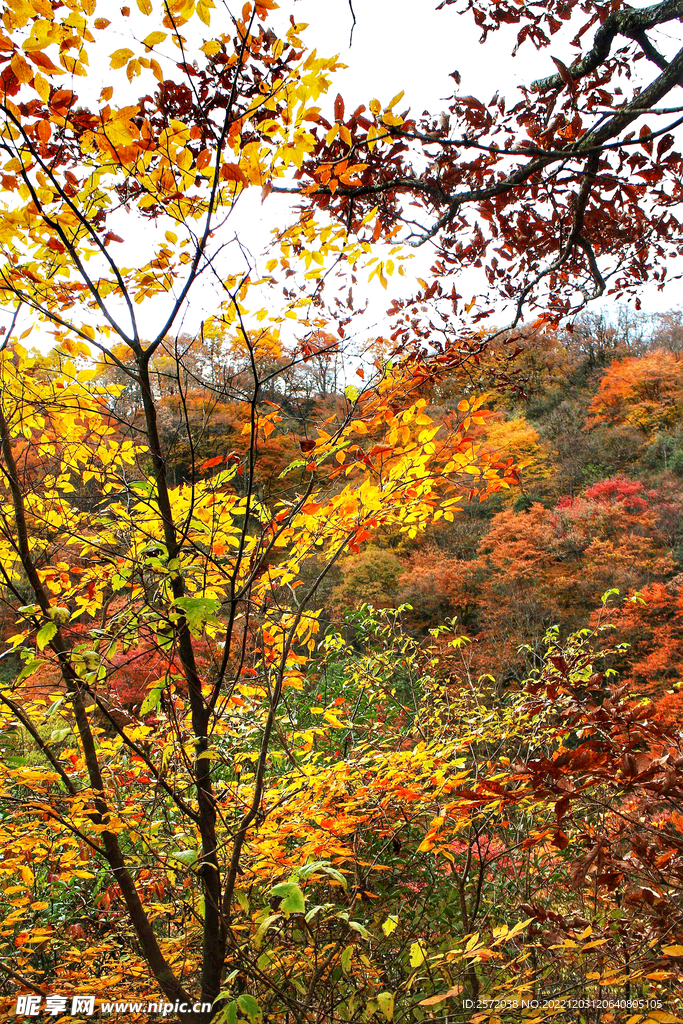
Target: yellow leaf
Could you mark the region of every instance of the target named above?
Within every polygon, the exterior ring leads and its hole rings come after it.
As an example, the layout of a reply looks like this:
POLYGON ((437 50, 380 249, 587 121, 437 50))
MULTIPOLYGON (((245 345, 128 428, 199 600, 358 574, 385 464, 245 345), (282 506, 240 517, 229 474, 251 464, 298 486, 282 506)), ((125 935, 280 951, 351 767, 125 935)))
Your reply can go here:
POLYGON ((215 5, 211 2, 204 2, 200 1, 197 5, 197 14, 199 18, 205 25, 210 26, 210 11, 215 5))
POLYGON ((152 4, 151 0, 137 0, 137 5, 139 9, 144 15, 148 15, 152 13, 152 4))
POLYGON ((11 60, 10 65, 11 69, 18 81, 22 84, 29 82, 33 77, 33 71, 25 59, 20 54, 15 53, 11 60))
POLYGON ((133 51, 127 48, 123 48, 116 51, 111 55, 110 62, 110 66, 115 69, 121 68, 127 64, 128 62, 134 55, 133 51))
POLYGON ((34 78, 33 87, 44 103, 48 102, 50 94, 50 86, 48 82, 40 73, 35 73, 34 78))
POLYGON ((212 56, 216 54, 220 51, 221 47, 221 43, 217 40, 208 40, 200 47, 206 56, 212 56))
POLYGON ((167 37, 167 33, 159 31, 154 31, 147 35, 143 40, 144 45, 149 48, 151 48, 163 42, 167 37))
POLYGON ((394 995, 390 992, 386 991, 378 994, 376 998, 380 1010, 387 1021, 392 1021, 394 1013, 394 995))
POLYGON ((385 936, 389 936, 396 930, 397 926, 397 917, 391 914, 387 919, 382 925, 382 930, 385 936))
MULTIPOLYGON (((527 928, 530 923, 535 919, 530 918, 516 923, 510 931, 508 937, 511 938, 515 936, 527 928)), ((588 946, 583 947, 588 949, 588 946)))
POLYGON ((410 949, 410 965, 415 968, 421 966, 425 961, 425 956, 420 941, 412 942, 410 949))
POLYGON ((683 945, 676 945, 666 946, 662 948, 663 953, 668 956, 677 957, 683 957, 683 945))

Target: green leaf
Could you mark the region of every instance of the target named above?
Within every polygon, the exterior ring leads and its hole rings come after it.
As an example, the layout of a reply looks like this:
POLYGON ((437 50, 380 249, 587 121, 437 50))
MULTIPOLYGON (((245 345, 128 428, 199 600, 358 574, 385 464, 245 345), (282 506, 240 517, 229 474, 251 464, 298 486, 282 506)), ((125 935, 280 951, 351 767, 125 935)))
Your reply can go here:
POLYGON ((34 673, 43 663, 39 660, 31 659, 24 667, 17 677, 17 682, 20 682, 34 673))
POLYGON ((143 717, 159 706, 161 695, 165 686, 165 682, 161 682, 160 684, 154 686, 150 691, 142 703, 140 710, 140 715, 143 717))
POLYGON ((313 907, 306 913, 305 917, 305 921, 308 923, 313 920, 318 913, 329 908, 331 904, 323 904, 321 905, 317 905, 313 907))
POLYGON ((57 631, 56 623, 50 622, 42 626, 38 632, 36 638, 36 643, 39 649, 42 651, 52 639, 55 635, 57 631))
POLYGON ((144 496, 150 496, 154 493, 155 487, 155 482, 150 479, 143 481, 134 481, 129 484, 130 489, 144 496))
POLYGON ((260 1021, 262 1017, 262 1012, 256 999, 252 996, 248 994, 243 994, 238 997, 237 1004, 241 1012, 245 1013, 253 1024, 257 1021, 260 1021))
POLYGON ((259 950, 265 934, 272 924, 276 921, 281 919, 283 915, 276 913, 265 917, 261 922, 254 937, 254 943, 257 949, 259 950))
POLYGON ((237 1024, 237 1004, 235 1000, 231 1000, 226 1006, 221 1009, 214 1019, 215 1024, 237 1024))
POLYGON ((280 909, 287 914, 303 914, 305 911, 305 900, 304 895, 300 887, 295 882, 285 882, 274 886, 271 891, 274 896, 282 898, 282 903, 280 909))
POLYGON ((185 865, 193 865, 198 860, 197 853, 192 850, 175 850, 171 852, 170 856, 177 861, 185 865))
POLYGON ((128 584, 128 580, 119 574, 118 573, 114 573, 111 578, 111 584, 112 590, 116 592, 124 588, 128 584))
POLYGON ((349 928, 355 931, 367 940, 372 940, 372 936, 364 925, 359 922, 350 920, 348 911, 341 911, 334 915, 338 918, 347 922, 349 928))
POLYGON ((342 968, 345 974, 349 973, 352 957, 355 947, 352 945, 348 945, 343 951, 340 959, 342 968))
POLYGON ((198 631, 207 623, 220 625, 219 621, 215 616, 215 612, 220 608, 220 601, 212 598, 192 597, 181 597, 174 602, 183 612, 191 630, 198 631))
POLYGON ((318 871, 321 871, 338 881, 343 887, 347 887, 347 881, 341 872, 334 868, 326 861, 316 861, 305 865, 298 873, 300 878, 307 878, 312 874, 318 871))

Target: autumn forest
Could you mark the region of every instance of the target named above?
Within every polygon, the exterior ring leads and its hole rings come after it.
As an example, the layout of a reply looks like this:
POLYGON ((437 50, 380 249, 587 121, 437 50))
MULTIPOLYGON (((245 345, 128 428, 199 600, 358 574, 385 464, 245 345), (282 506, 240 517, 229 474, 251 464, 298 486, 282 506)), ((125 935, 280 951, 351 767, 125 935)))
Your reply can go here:
MULTIPOLYGON (((677 259, 683 254, 683 0, 630 5, 621 0, 444 0, 429 16, 472 30, 491 77, 487 95, 469 95, 465 72, 444 70, 442 107, 421 112, 411 106, 414 68, 400 93, 348 102, 344 57, 319 49, 294 0, 130 0, 0 0, 0 1005, 3 1019, 196 1024, 542 1024, 683 1024, 683 320, 677 259), (516 61, 514 77, 496 57, 502 44, 516 61)), ((349 67, 376 1, 347 3, 349 67)), ((395 9, 409 39, 418 1, 395 9)))

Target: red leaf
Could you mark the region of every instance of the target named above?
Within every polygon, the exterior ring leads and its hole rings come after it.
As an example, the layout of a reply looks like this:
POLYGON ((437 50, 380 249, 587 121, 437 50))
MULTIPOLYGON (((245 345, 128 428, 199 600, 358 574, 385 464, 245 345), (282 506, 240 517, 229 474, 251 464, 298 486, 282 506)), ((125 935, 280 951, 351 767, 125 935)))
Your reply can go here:
POLYGON ((648 137, 651 135, 651 128, 646 124, 641 127, 639 134, 639 138, 644 149, 650 154, 653 152, 653 139, 648 137))
POLYGON ((238 165, 233 163, 226 163, 221 167, 220 176, 222 180, 233 181, 246 185, 248 180, 238 165))
POLYGON ((50 101, 50 105, 53 107, 61 107, 68 106, 73 102, 75 102, 76 98, 70 90, 58 90, 53 95, 50 101))
POLYGON ((569 839, 566 833, 560 829, 558 829, 553 836, 552 844, 560 850, 564 850, 569 843, 569 839))
POLYGON ((565 85, 569 88, 571 92, 575 92, 575 82, 567 66, 560 60, 557 58, 553 57, 551 58, 558 69, 560 75, 565 85))
POLYGON ((549 659, 555 668, 559 671, 566 676, 568 673, 568 666, 563 656, 551 656, 549 659))

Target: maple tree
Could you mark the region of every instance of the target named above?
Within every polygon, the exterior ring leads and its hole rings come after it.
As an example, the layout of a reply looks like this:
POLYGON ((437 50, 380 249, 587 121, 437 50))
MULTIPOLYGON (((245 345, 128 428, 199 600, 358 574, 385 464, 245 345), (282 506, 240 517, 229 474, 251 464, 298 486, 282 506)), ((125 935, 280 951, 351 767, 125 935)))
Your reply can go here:
POLYGON ((605 421, 630 424, 646 434, 670 425, 680 419, 681 391, 679 362, 674 354, 663 351, 655 351, 637 359, 632 357, 615 361, 601 380, 599 389, 591 405, 591 424, 598 424, 605 421))
POLYGON ((535 645, 542 644, 547 628, 556 623, 573 629, 585 622, 605 591, 613 587, 624 593, 672 574, 674 566, 665 526, 657 515, 662 497, 657 491, 648 493, 640 482, 618 478, 593 485, 575 498, 563 497, 550 510, 537 502, 519 512, 511 508, 495 515, 480 545, 477 559, 463 565, 461 570, 472 579, 468 630, 481 634, 483 649, 475 662, 497 675, 519 669, 519 649, 528 647, 533 665, 535 645))
MULTIPOLYGON (((458 509, 519 485, 515 456, 542 465, 547 453, 530 423, 492 420, 471 378, 489 344, 476 303, 463 307, 448 272, 484 263, 489 282, 513 302, 515 326, 530 302, 543 305, 542 327, 590 294, 635 287, 678 240, 673 215, 680 167, 663 102, 679 80, 681 57, 665 62, 645 33, 683 14, 671 0, 637 12, 620 4, 591 13, 579 36, 601 21, 585 56, 538 85, 511 109, 455 95, 450 110, 454 132, 375 101, 348 115, 341 95, 324 107, 338 61, 307 50, 301 27, 267 0, 255 0, 217 28, 213 0, 141 0, 105 17, 94 0, 7 0, 2 10, 0 291, 10 314, 0 354, 0 564, 5 652, 14 674, 0 684, 1 723, 10 751, 0 764, 3 936, 13 952, 6 976, 28 990, 161 995, 182 1022, 423 1017, 445 1000, 503 990, 516 998, 541 990, 548 942, 538 939, 538 963, 531 963, 519 936, 548 912, 536 903, 524 912, 519 878, 551 865, 569 844, 558 776, 573 776, 583 800, 604 784, 610 791, 610 843, 595 839, 585 804, 576 806, 575 841, 590 844, 586 858, 557 866, 580 886, 600 868, 600 927, 607 932, 612 880, 635 849, 644 878, 663 866, 673 894, 681 850, 673 811, 647 857, 619 827, 617 804, 636 787, 639 801, 679 799, 680 740, 630 698, 594 707, 582 691, 597 658, 584 637, 549 641, 530 684, 489 713, 465 677, 447 686, 467 639, 434 625, 433 645, 406 635, 397 612, 364 609, 351 621, 356 637, 320 630, 323 591, 341 566, 351 587, 369 588, 372 542, 410 543, 454 520, 458 509), (352 352, 346 338, 355 307, 329 286, 405 274, 406 242, 439 239, 435 274, 393 307, 392 333, 352 352), (258 259, 231 226, 255 195, 286 210, 287 221, 258 259), (660 70, 654 80, 624 102, 621 96, 631 51, 609 51, 618 36, 660 70), (603 730, 574 757, 562 740, 591 726, 594 711, 603 730), (37 323, 53 340, 47 357, 22 345, 37 323), (112 80, 95 96, 91 66, 107 65, 112 80), (419 230, 406 200, 416 200, 435 219, 419 230), (112 23, 127 44, 111 53, 112 23), (532 723, 533 742, 512 762, 532 723)), ((516 559, 521 588, 542 556, 529 553, 530 524, 555 530, 554 540, 617 559, 626 578, 634 558, 655 578, 671 566, 649 498, 617 481, 549 509, 499 512, 482 553, 496 578, 516 559)), ((670 994, 681 920, 645 908, 641 914, 655 950, 629 965, 629 981, 670 994)), ((582 4, 467 5, 486 33, 509 20, 541 47, 582 4)), ((466 601, 451 558, 445 591, 422 618, 432 626, 445 601, 466 601)), ((391 588, 411 585, 380 549, 391 588)), ((430 568, 413 556, 413 580, 430 568)))
POLYGON ((619 661, 624 680, 633 692, 642 694, 655 703, 657 715, 674 728, 679 721, 682 698, 681 685, 683 674, 680 653, 681 609, 680 576, 665 583, 653 583, 627 595, 627 599, 609 609, 609 620, 615 631, 615 638, 625 646, 619 661))
MULTIPOLYGON (((624 3, 575 4, 557 0, 535 4, 491 3, 474 0, 443 0, 474 18, 484 44, 491 33, 515 32, 515 53, 530 42, 538 49, 550 49, 566 30, 577 32, 571 42, 577 55, 569 66, 554 55, 555 72, 523 87, 518 101, 510 106, 500 90, 489 100, 455 92, 444 115, 397 113, 402 93, 385 108, 377 101, 347 117, 340 102, 323 148, 305 156, 300 173, 314 202, 356 225, 379 203, 379 225, 373 234, 393 237, 403 222, 412 245, 438 238, 440 282, 430 284, 430 294, 440 291, 458 316, 457 278, 449 295, 449 272, 483 266, 489 284, 477 317, 493 314, 495 292, 512 302, 514 327, 521 322, 526 305, 535 303, 546 323, 604 293, 625 293, 647 280, 663 282, 667 274, 665 255, 679 253, 680 235, 675 209, 680 200, 678 178, 681 156, 676 148, 677 109, 666 102, 677 87, 683 50, 665 58, 649 33, 680 19, 681 7, 670 0, 635 9, 624 3), (358 183, 348 180, 353 171, 362 177, 358 183)), ((459 328, 442 324, 441 329, 456 336, 459 328)), ((452 76, 457 87, 462 76, 456 71, 452 76)))
MULTIPOLYGON (((5 600, 17 623, 9 645, 23 663, 14 696, 3 695, 3 706, 29 734, 47 768, 5 766, 6 799, 14 801, 16 830, 5 851, 7 866, 25 861, 20 884, 53 887, 98 877, 97 906, 130 935, 158 986, 185 1021, 214 1017, 227 972, 248 970, 238 940, 242 865, 265 818, 267 785, 277 767, 284 694, 301 689, 301 668, 315 644, 319 612, 312 600, 331 566, 383 525, 414 534, 437 513, 453 517, 453 482, 474 462, 480 467, 482 493, 505 482, 505 473, 465 435, 479 403, 463 399, 459 421, 446 434, 434 426, 418 390, 431 365, 409 358, 392 368, 378 365, 332 419, 278 460, 296 476, 295 491, 261 486, 282 412, 270 396, 275 378, 303 361, 316 360, 324 376, 330 337, 303 287, 276 312, 248 310, 249 267, 223 276, 211 320, 200 329, 225 335, 227 355, 220 381, 191 337, 167 340, 202 272, 218 273, 218 257, 210 248, 220 210, 228 212, 252 183, 267 190, 311 146, 309 103, 326 89, 334 63, 302 54, 295 24, 282 39, 261 25, 268 6, 246 7, 230 34, 204 44, 203 85, 179 62, 180 83, 165 77, 152 53, 166 38, 183 53, 182 25, 193 12, 176 3, 158 12, 164 29, 145 35, 140 56, 118 49, 110 61, 132 81, 148 72, 158 82, 154 98, 111 109, 112 88, 104 89, 95 115, 79 106, 75 94, 48 81, 61 70, 44 51, 57 44, 65 71, 87 77, 85 49, 107 25, 87 3, 75 14, 56 10, 50 23, 24 6, 6 8, 4 44, 14 52, 3 78, 7 191, 17 193, 4 214, 18 230, 5 249, 4 290, 17 307, 2 353, 3 569, 5 600), (122 198, 150 226, 165 218, 147 260, 125 269, 109 252, 122 239, 108 224, 122 198), (57 356, 50 363, 27 352, 11 334, 26 307, 53 325, 57 356), (202 459, 205 401, 231 408, 240 442, 202 459), (140 337, 136 305, 168 299, 156 337, 140 337), (280 330, 291 312, 305 338, 286 344, 280 330), (194 951, 183 967, 188 940, 178 941, 191 913, 194 951), (40 730, 44 716, 59 723, 47 737, 40 730), (120 702, 139 708, 136 718, 121 716, 120 702), (159 913, 169 921, 168 935, 158 928, 159 913), (138 672, 136 700, 129 680, 138 672), (183 440, 180 464, 174 434, 183 440), (76 37, 79 57, 68 55, 76 37)), ((20 900, 3 925, 20 952, 18 967, 27 984, 40 968, 31 950, 59 946, 58 975, 73 984, 78 971, 67 942, 89 939, 81 925, 61 942, 42 901, 20 900)), ((104 946, 98 991, 106 991, 116 971, 118 941, 104 946)), ((254 1013, 255 1000, 239 988, 228 1012, 254 1013)), ((309 241, 334 260, 336 240, 315 230, 309 241)), ((278 875, 260 874, 267 895, 278 875)), ((299 885, 283 885, 298 908, 299 885)), ((211 6, 200 4, 195 13, 206 23, 211 6)), ((290 868, 321 874, 304 860, 290 868)))

